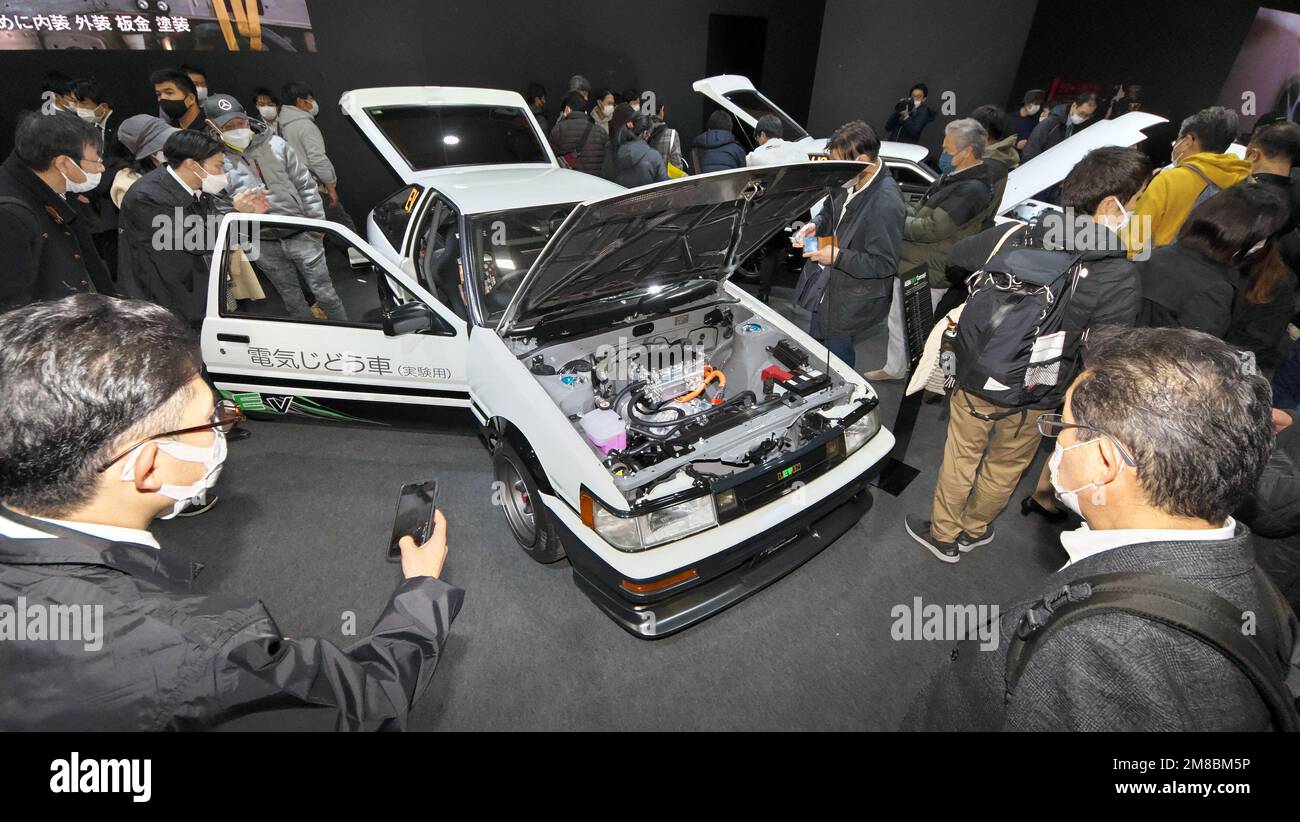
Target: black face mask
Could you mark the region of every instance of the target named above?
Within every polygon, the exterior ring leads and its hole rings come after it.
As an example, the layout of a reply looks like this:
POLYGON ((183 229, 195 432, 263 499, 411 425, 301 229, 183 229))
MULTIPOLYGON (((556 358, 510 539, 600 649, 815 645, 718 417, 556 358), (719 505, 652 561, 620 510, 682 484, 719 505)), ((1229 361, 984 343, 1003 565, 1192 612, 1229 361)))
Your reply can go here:
POLYGON ((187 112, 189 107, 184 100, 163 99, 158 102, 163 113, 174 122, 178 122, 187 112))

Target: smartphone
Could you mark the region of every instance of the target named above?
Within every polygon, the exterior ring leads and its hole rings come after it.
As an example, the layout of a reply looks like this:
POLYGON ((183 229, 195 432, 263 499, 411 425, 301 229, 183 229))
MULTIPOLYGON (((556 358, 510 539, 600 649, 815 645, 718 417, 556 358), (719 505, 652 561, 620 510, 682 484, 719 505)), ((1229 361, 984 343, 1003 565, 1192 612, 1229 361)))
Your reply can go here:
POLYGON ((437 489, 436 480, 407 484, 403 486, 400 492, 392 536, 387 556, 390 561, 399 561, 401 556, 399 543, 402 537, 410 535, 418 546, 426 543, 433 533, 434 512, 436 507, 437 489))

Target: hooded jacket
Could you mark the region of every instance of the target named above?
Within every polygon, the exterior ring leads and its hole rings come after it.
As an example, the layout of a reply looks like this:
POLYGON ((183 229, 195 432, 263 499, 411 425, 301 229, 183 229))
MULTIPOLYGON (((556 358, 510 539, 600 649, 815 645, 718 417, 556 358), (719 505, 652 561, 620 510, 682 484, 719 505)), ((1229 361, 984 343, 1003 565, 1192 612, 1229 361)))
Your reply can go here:
POLYGON ((746 154, 731 131, 727 129, 708 129, 694 139, 693 144, 699 155, 699 172, 703 173, 740 168, 746 166, 746 154))
POLYGON ((987 213, 983 222, 983 228, 993 227, 995 213, 1003 198, 1009 173, 1020 164, 1020 156, 1015 147, 1017 136, 1013 134, 1000 141, 986 145, 982 160, 989 168, 990 181, 993 188, 993 208, 987 213))
POLYGON ((242 152, 226 147, 224 165, 228 177, 227 190, 232 196, 241 190, 262 186, 266 188, 271 214, 324 219, 325 213, 319 191, 312 173, 284 139, 271 133, 269 129, 255 132, 248 147, 242 152))
POLYGON ((667 180, 666 164, 662 156, 647 143, 639 138, 630 130, 625 128, 618 131, 617 140, 619 144, 616 153, 616 163, 617 169, 614 182, 628 188, 633 188, 667 180))
POLYGON ((336 184, 337 178, 335 169, 327 154, 323 136, 312 115, 293 105, 284 105, 275 122, 275 130, 288 144, 307 167, 318 182, 327 186, 336 184))
POLYGON ((1219 188, 1227 188, 1240 182, 1250 175, 1251 167, 1248 162, 1231 154, 1200 152, 1188 156, 1172 167, 1165 169, 1152 180, 1136 204, 1127 241, 1134 254, 1153 245, 1157 247, 1172 243, 1193 207, 1195 200, 1206 187, 1205 179, 1185 166, 1194 166, 1219 188), (1150 223, 1150 238, 1144 236, 1147 219, 1150 223))
POLYGON ((901 270, 905 272, 919 265, 926 265, 931 288, 945 288, 949 285, 944 276, 948 253, 957 242, 978 232, 990 207, 996 208, 988 164, 982 162, 965 170, 946 173, 933 183, 919 203, 910 208, 904 227, 901 270))

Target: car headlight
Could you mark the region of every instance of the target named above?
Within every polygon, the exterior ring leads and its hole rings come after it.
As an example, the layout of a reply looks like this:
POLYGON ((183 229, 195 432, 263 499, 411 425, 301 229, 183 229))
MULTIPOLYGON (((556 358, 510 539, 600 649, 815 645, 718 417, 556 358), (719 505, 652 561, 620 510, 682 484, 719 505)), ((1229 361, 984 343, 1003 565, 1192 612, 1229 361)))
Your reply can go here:
POLYGON ((689 536, 717 525, 717 518, 712 496, 704 495, 635 517, 620 517, 610 512, 594 498, 583 492, 584 522, 590 510, 590 526, 606 541, 623 551, 641 551, 689 536))
POLYGON ((877 416, 873 411, 864 415, 860 419, 849 426, 844 430, 846 454, 852 454, 878 433, 880 426, 877 416))

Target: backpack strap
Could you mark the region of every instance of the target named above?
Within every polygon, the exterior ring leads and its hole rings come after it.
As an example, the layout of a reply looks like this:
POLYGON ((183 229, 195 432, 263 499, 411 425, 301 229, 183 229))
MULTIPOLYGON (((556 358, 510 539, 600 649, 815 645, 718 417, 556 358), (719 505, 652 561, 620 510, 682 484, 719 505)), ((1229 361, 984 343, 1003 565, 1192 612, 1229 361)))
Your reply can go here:
MULTIPOLYGON (((1265 651, 1257 640, 1242 633, 1243 612, 1222 597, 1190 582, 1160 574, 1122 572, 1096 575, 1075 580, 1032 605, 1021 620, 1010 643, 1007 662, 1005 700, 1008 704, 1036 649, 1061 628, 1091 616, 1112 613, 1124 613, 1171 627, 1208 645, 1230 660, 1252 683, 1269 710, 1276 731, 1300 732, 1300 721, 1295 698, 1279 674, 1278 656, 1265 651)), ((1275 597, 1263 591, 1263 598, 1270 611, 1276 611, 1275 597)))
POLYGON ((1198 176, 1202 179, 1207 187, 1210 187, 1221 192, 1222 188, 1209 179, 1207 175, 1201 170, 1195 166, 1190 164, 1184 165, 1181 164, 1176 167, 1193 171, 1198 176))

